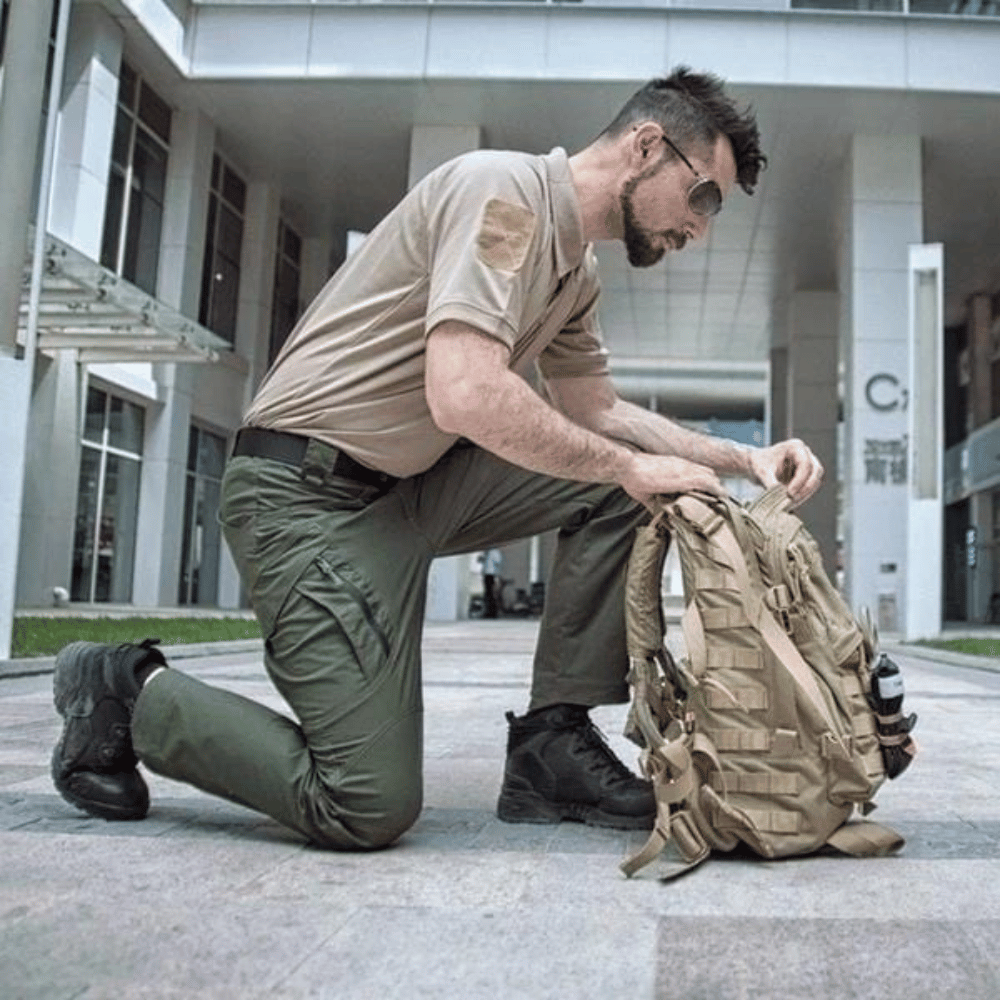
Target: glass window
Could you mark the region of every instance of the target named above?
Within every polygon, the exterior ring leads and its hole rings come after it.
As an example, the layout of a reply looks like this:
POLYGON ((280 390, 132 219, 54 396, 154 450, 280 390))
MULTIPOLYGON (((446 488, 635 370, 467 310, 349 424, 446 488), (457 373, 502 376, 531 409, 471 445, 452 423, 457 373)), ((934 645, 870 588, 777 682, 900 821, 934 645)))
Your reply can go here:
POLYGON ((4 52, 6 37, 6 32, 9 10, 9 0, 3 0, 0 10, 0 63, 2 63, 4 52))
POLYGON ((278 243, 276 257, 270 338, 269 343, 269 364, 273 362, 297 322, 300 311, 299 293, 300 283, 301 238, 282 220, 279 224, 278 243))
POLYGON ((137 74, 128 63, 122 61, 120 70, 119 83, 119 104, 134 112, 136 105, 136 97, 138 82, 137 74))
POLYGON ((149 136, 138 134, 135 141, 131 179, 131 201, 122 269, 123 276, 145 290, 152 292, 156 286, 160 236, 162 222, 167 162, 166 152, 149 136))
POLYGON ((144 410, 138 405, 117 397, 110 397, 108 428, 108 444, 112 447, 136 454, 141 454, 144 425, 144 410))
POLYGON ((246 184, 228 166, 224 166, 222 178, 222 196, 241 213, 245 212, 246 184))
POLYGON ((124 61, 120 70, 118 108, 112 150, 102 243, 101 263, 152 295, 156 293, 158 267, 167 171, 171 113, 168 105, 152 91, 124 61))
POLYGON ((131 602, 139 485, 140 463, 135 460, 109 453, 106 456, 103 497, 97 543, 97 554, 93 601, 123 603, 131 602))
POLYGON ((279 244, 281 248, 281 254, 297 267, 301 262, 301 239, 295 231, 285 224, 283 222, 280 227, 279 238, 279 244))
POLYGON ((91 602, 93 591, 94 559, 96 548, 96 536, 95 529, 100 501, 101 453, 94 449, 82 448, 74 538, 74 550, 71 591, 72 600, 91 602))
POLYGON ((141 122, 149 127, 162 141, 165 145, 169 145, 171 125, 171 109, 144 81, 141 85, 138 112, 138 116, 141 122))
POLYGON ((132 122, 128 113, 120 107, 117 112, 112 148, 112 163, 119 168, 123 177, 128 168, 132 138, 132 122))
POLYGON ((199 435, 199 448, 197 472, 221 480, 224 470, 226 458, 226 442, 223 437, 202 431, 199 435))
POLYGON ((131 601, 144 420, 142 407, 93 387, 89 387, 85 412, 74 541, 72 580, 72 598, 77 601, 127 603, 131 601))
POLYGON ((243 234, 243 219, 224 203, 220 208, 218 219, 217 242, 217 250, 221 256, 238 265, 241 251, 243 234))
POLYGON ((225 460, 225 438, 192 425, 189 438, 181 559, 181 568, 178 599, 181 605, 216 605, 218 601, 218 578, 221 547, 221 536, 218 518, 222 476, 225 460))
POLYGON ((101 444, 103 440, 104 427, 107 404, 107 394, 93 387, 88 387, 84 431, 83 436, 85 440, 101 444))
POLYGON ((232 344, 235 343, 240 281, 240 267, 244 229, 246 185, 217 154, 213 159, 202 275, 199 321, 232 344))

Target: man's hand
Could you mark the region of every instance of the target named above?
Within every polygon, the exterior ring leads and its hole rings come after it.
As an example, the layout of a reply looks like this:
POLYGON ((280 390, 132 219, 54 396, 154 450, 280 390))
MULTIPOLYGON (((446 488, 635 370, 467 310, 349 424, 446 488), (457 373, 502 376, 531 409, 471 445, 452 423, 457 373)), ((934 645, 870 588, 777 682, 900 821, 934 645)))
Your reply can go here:
POLYGON ((752 449, 749 454, 749 461, 752 474, 760 484, 768 488, 783 483, 796 505, 801 504, 816 492, 821 484, 824 472, 821 462, 804 442, 798 439, 789 439, 764 448, 752 449))
POLYGON ((652 498, 656 495, 695 491, 707 492, 719 496, 724 496, 726 492, 716 473, 708 467, 677 457, 635 453, 628 474, 622 478, 620 485, 631 496, 651 510, 652 498))

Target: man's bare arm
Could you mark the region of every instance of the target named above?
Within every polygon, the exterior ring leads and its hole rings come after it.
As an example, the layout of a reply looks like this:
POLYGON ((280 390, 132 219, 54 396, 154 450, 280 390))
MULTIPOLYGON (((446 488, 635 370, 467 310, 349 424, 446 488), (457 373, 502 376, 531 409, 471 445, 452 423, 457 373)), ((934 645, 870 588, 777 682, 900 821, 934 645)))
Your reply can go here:
POLYGON ((602 376, 550 380, 549 389, 554 403, 569 419, 606 437, 623 442, 648 452, 678 456, 712 469, 720 475, 734 475, 750 479, 768 487, 784 481, 793 499, 802 502, 818 489, 822 481, 823 467, 811 450, 799 439, 791 439, 768 447, 754 448, 688 429, 662 416, 619 399, 609 378, 602 376))
POLYGON ((461 435, 516 465, 551 476, 587 482, 618 484, 640 502, 648 503, 653 494, 696 489, 722 494, 721 484, 712 469, 683 457, 641 453, 573 420, 551 406, 507 366, 510 353, 501 342, 464 324, 449 321, 438 326, 428 335, 426 354, 426 394, 431 414, 437 426, 447 433, 461 435))

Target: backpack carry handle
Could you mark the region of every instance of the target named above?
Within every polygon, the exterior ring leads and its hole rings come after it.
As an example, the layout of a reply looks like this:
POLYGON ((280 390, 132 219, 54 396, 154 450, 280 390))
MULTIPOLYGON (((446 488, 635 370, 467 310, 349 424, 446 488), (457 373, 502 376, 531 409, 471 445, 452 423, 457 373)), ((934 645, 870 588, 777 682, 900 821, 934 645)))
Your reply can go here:
POLYGON ((794 507, 794 502, 784 485, 779 484, 768 489, 752 501, 747 508, 750 513, 764 518, 776 512, 789 512, 794 507))
POLYGON ((670 538, 662 505, 650 524, 638 530, 628 566, 625 600, 627 648, 630 658, 644 660, 658 656, 663 647, 666 628, 661 602, 661 578, 670 538))

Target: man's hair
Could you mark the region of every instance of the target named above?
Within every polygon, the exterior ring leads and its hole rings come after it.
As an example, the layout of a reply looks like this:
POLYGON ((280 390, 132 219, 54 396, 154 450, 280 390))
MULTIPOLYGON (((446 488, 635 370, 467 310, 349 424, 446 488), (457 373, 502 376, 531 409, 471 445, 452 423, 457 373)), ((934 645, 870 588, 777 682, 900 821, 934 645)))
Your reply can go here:
POLYGON ((633 95, 601 136, 616 139, 634 125, 647 121, 653 121, 661 126, 668 138, 682 149, 701 143, 712 146, 720 135, 725 135, 732 145, 737 169, 737 181, 747 194, 752 194, 760 172, 766 165, 767 159, 760 150, 760 139, 755 115, 752 108, 740 109, 734 100, 725 93, 723 81, 716 75, 695 73, 685 66, 679 66, 667 77, 652 80, 633 95))

